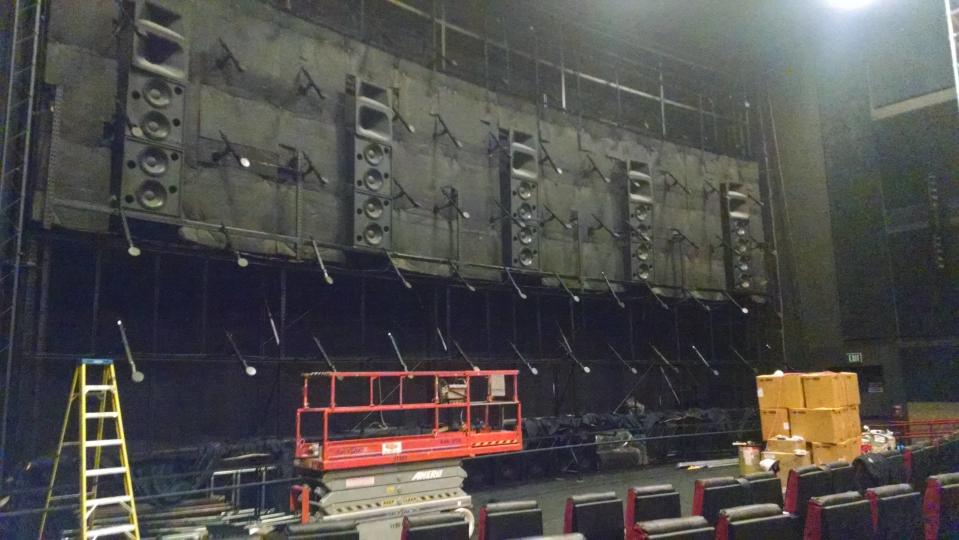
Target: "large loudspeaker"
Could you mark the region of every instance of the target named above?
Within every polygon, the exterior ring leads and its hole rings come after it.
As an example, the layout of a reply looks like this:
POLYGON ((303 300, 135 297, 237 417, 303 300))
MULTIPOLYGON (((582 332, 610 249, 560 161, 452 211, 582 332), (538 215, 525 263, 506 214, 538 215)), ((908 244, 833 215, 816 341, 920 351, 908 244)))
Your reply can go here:
POLYGON ((644 162, 627 159, 626 166, 627 200, 630 232, 628 246, 629 253, 627 258, 629 266, 629 274, 632 280, 649 281, 653 278, 654 266, 654 237, 653 220, 655 209, 654 193, 650 165, 644 162))
POLYGON ((743 184, 735 183, 724 183, 721 187, 723 238, 725 246, 725 260, 727 283, 727 289, 743 292, 750 292, 756 289, 753 268, 753 261, 751 256, 750 219, 748 195, 743 184))
POLYGON ((510 215, 503 217, 503 249, 505 266, 535 269, 539 267, 540 228, 538 190, 539 169, 538 144, 533 135, 513 130, 501 134, 501 142, 506 141, 508 150, 501 160, 501 197, 503 210, 510 215))
POLYGON ((183 15, 176 10, 186 2, 162 2, 147 0, 137 0, 135 12, 132 65, 137 68, 165 78, 183 81, 187 81, 189 62, 189 52, 188 41, 184 36, 186 24, 183 15))
POLYGON ((182 14, 156 1, 143 0, 136 2, 134 26, 133 49, 127 77, 125 109, 125 129, 120 201, 126 208, 169 215, 179 215, 179 194, 181 171, 186 85, 188 63, 187 40, 182 34, 185 24, 182 14))
POLYGON ((178 149, 149 144, 129 137, 125 142, 122 189, 122 202, 124 207, 172 215, 178 214, 179 204, 179 186, 182 152, 178 149))
POLYGON ((353 76, 347 76, 347 97, 352 101, 351 127, 354 135, 353 181, 354 201, 353 246, 375 249, 387 249, 391 247, 393 181, 392 176, 392 162, 393 118, 392 95, 389 90, 359 79, 353 76))

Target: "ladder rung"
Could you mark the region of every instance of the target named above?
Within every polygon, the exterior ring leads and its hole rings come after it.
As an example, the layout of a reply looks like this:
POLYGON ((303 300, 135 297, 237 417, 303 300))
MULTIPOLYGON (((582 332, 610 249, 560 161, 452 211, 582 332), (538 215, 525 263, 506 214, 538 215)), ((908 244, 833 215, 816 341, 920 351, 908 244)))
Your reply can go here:
POLYGON ((86 392, 91 392, 112 391, 114 386, 108 385, 88 385, 84 388, 86 392))
POLYGON ((66 441, 61 445, 64 447, 70 447, 79 446, 80 443, 77 441, 66 441))
POLYGON ((107 412, 87 412, 87 419, 117 418, 120 414, 112 410, 107 412))
POLYGON ((111 526, 88 530, 86 536, 90 538, 95 538, 101 536, 122 534, 124 533, 133 532, 135 528, 133 524, 122 524, 111 526))
POLYGON ((86 476, 91 477, 110 475, 121 474, 126 473, 127 469, 124 467, 108 467, 110 468, 90 469, 86 471, 86 476))
POLYGON ((86 447, 97 447, 118 446, 122 444, 122 439, 103 439, 101 440, 90 440, 86 442, 86 447))
POLYGON ((121 496, 115 496, 99 498, 89 499, 86 502, 86 506, 102 506, 120 504, 131 502, 131 497, 127 495, 123 495, 121 496))

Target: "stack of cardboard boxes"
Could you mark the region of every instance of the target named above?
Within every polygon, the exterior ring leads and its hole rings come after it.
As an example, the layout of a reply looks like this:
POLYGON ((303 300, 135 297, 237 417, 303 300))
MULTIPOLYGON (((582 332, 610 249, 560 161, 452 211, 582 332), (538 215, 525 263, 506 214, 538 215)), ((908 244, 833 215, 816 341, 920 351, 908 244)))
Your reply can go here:
POLYGON ((855 373, 822 372, 818 373, 791 373, 757 376, 757 388, 763 439, 767 443, 762 458, 779 460, 781 478, 788 474, 788 470, 813 463, 822 464, 841 460, 852 461, 859 453, 861 429, 859 413, 859 395, 858 380, 855 373))

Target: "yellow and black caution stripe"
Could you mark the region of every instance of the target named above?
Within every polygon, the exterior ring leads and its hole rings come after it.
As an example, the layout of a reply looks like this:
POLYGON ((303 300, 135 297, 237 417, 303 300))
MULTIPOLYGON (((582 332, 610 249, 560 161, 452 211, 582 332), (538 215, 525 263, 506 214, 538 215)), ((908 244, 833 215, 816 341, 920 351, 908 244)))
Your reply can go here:
POLYGON ((486 441, 474 442, 472 446, 477 447, 482 447, 502 445, 516 444, 520 440, 513 438, 515 439, 505 439, 486 441))

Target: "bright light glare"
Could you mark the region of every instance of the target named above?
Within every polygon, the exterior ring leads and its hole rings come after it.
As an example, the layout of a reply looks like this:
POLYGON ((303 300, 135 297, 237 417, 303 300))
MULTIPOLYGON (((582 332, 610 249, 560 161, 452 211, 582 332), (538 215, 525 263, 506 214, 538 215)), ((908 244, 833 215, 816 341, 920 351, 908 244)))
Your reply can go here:
POLYGON ((875 0, 824 0, 825 4, 834 9, 849 11, 863 8, 873 3, 875 0))

